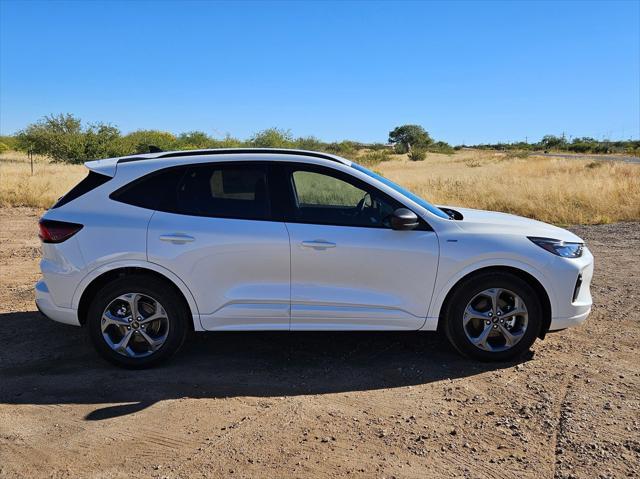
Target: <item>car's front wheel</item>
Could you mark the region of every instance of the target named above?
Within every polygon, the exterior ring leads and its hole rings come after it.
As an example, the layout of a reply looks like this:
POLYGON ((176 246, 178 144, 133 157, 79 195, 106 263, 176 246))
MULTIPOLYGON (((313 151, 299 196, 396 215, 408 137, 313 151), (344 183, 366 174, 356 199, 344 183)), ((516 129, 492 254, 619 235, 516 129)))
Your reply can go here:
POLYGON ((164 282, 153 277, 141 275, 121 277, 104 286, 96 295, 89 308, 87 322, 90 337, 97 350, 105 359, 119 366, 130 368, 142 368, 154 366, 176 352, 183 343, 188 331, 188 317, 186 309, 176 292, 164 282))
POLYGON ((452 345, 465 356, 485 361, 498 361, 511 359, 520 355, 529 349, 539 334, 542 322, 542 308, 536 292, 528 283, 517 276, 506 272, 488 272, 470 278, 458 286, 449 300, 445 315, 445 332, 452 345))

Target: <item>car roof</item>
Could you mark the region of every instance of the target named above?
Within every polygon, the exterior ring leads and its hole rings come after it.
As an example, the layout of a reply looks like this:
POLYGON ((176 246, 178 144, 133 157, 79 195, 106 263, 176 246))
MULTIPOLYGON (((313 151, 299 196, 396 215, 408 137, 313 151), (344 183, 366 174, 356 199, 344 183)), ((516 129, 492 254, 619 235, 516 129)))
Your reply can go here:
MULTIPOLYGON (((133 155, 85 162, 85 166, 91 170, 113 176, 118 165, 124 163, 131 163, 140 161, 156 163, 157 162, 152 160, 162 160, 185 158, 185 160, 192 158, 202 161, 204 157, 222 155, 264 155, 270 157, 274 155, 307 157, 334 161, 347 166, 351 165, 350 161, 341 157, 327 153, 307 150, 270 148, 226 148, 224 149, 208 149, 167 151, 133 155)), ((159 164, 164 162, 158 161, 159 164)))
POLYGON ((133 155, 119 158, 117 163, 122 163, 142 160, 171 158, 226 154, 224 155, 237 154, 281 154, 290 155, 307 156, 338 161, 345 164, 349 164, 349 161, 338 156, 327 153, 307 150, 276 148, 222 148, 220 149, 180 150, 164 152, 160 152, 138 155, 133 155))

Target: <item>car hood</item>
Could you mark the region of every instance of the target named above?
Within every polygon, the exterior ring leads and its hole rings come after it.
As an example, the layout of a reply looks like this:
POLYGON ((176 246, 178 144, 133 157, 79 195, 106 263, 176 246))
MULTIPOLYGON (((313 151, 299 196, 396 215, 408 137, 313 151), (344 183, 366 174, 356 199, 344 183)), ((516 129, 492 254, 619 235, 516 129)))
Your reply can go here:
POLYGON ((464 208, 452 208, 459 212, 463 215, 463 219, 456 222, 459 227, 465 231, 479 233, 491 233, 520 234, 526 236, 531 236, 551 238, 569 242, 583 242, 581 238, 567 230, 539 221, 523 217, 505 213, 464 208))

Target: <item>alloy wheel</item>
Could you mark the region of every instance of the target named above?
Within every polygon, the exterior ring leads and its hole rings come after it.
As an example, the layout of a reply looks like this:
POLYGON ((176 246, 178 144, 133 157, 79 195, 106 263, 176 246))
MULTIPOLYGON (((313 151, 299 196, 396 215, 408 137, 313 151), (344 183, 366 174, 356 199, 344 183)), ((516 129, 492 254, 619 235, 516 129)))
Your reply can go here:
POLYGON ((497 352, 509 350, 517 344, 526 333, 528 322, 528 313, 526 305, 520 296, 507 289, 499 288, 491 288, 476 294, 466 306, 463 316, 463 327, 468 340, 479 349, 492 352, 497 352))
POLYGON ((148 295, 139 293, 125 293, 111 301, 102 314, 101 323, 102 336, 106 344, 114 351, 126 357, 139 358, 149 356, 159 349, 165 342, 168 336, 170 324, 168 315, 160 302, 148 295))

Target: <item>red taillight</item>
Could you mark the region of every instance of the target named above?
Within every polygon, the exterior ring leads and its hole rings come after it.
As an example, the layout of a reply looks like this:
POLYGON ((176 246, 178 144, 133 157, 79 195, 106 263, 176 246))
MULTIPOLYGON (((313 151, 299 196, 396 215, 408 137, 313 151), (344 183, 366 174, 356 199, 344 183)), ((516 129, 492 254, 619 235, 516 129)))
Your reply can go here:
POLYGON ((45 243, 59 243, 65 241, 83 228, 83 225, 74 223, 51 220, 40 220, 39 225, 39 238, 45 243))

